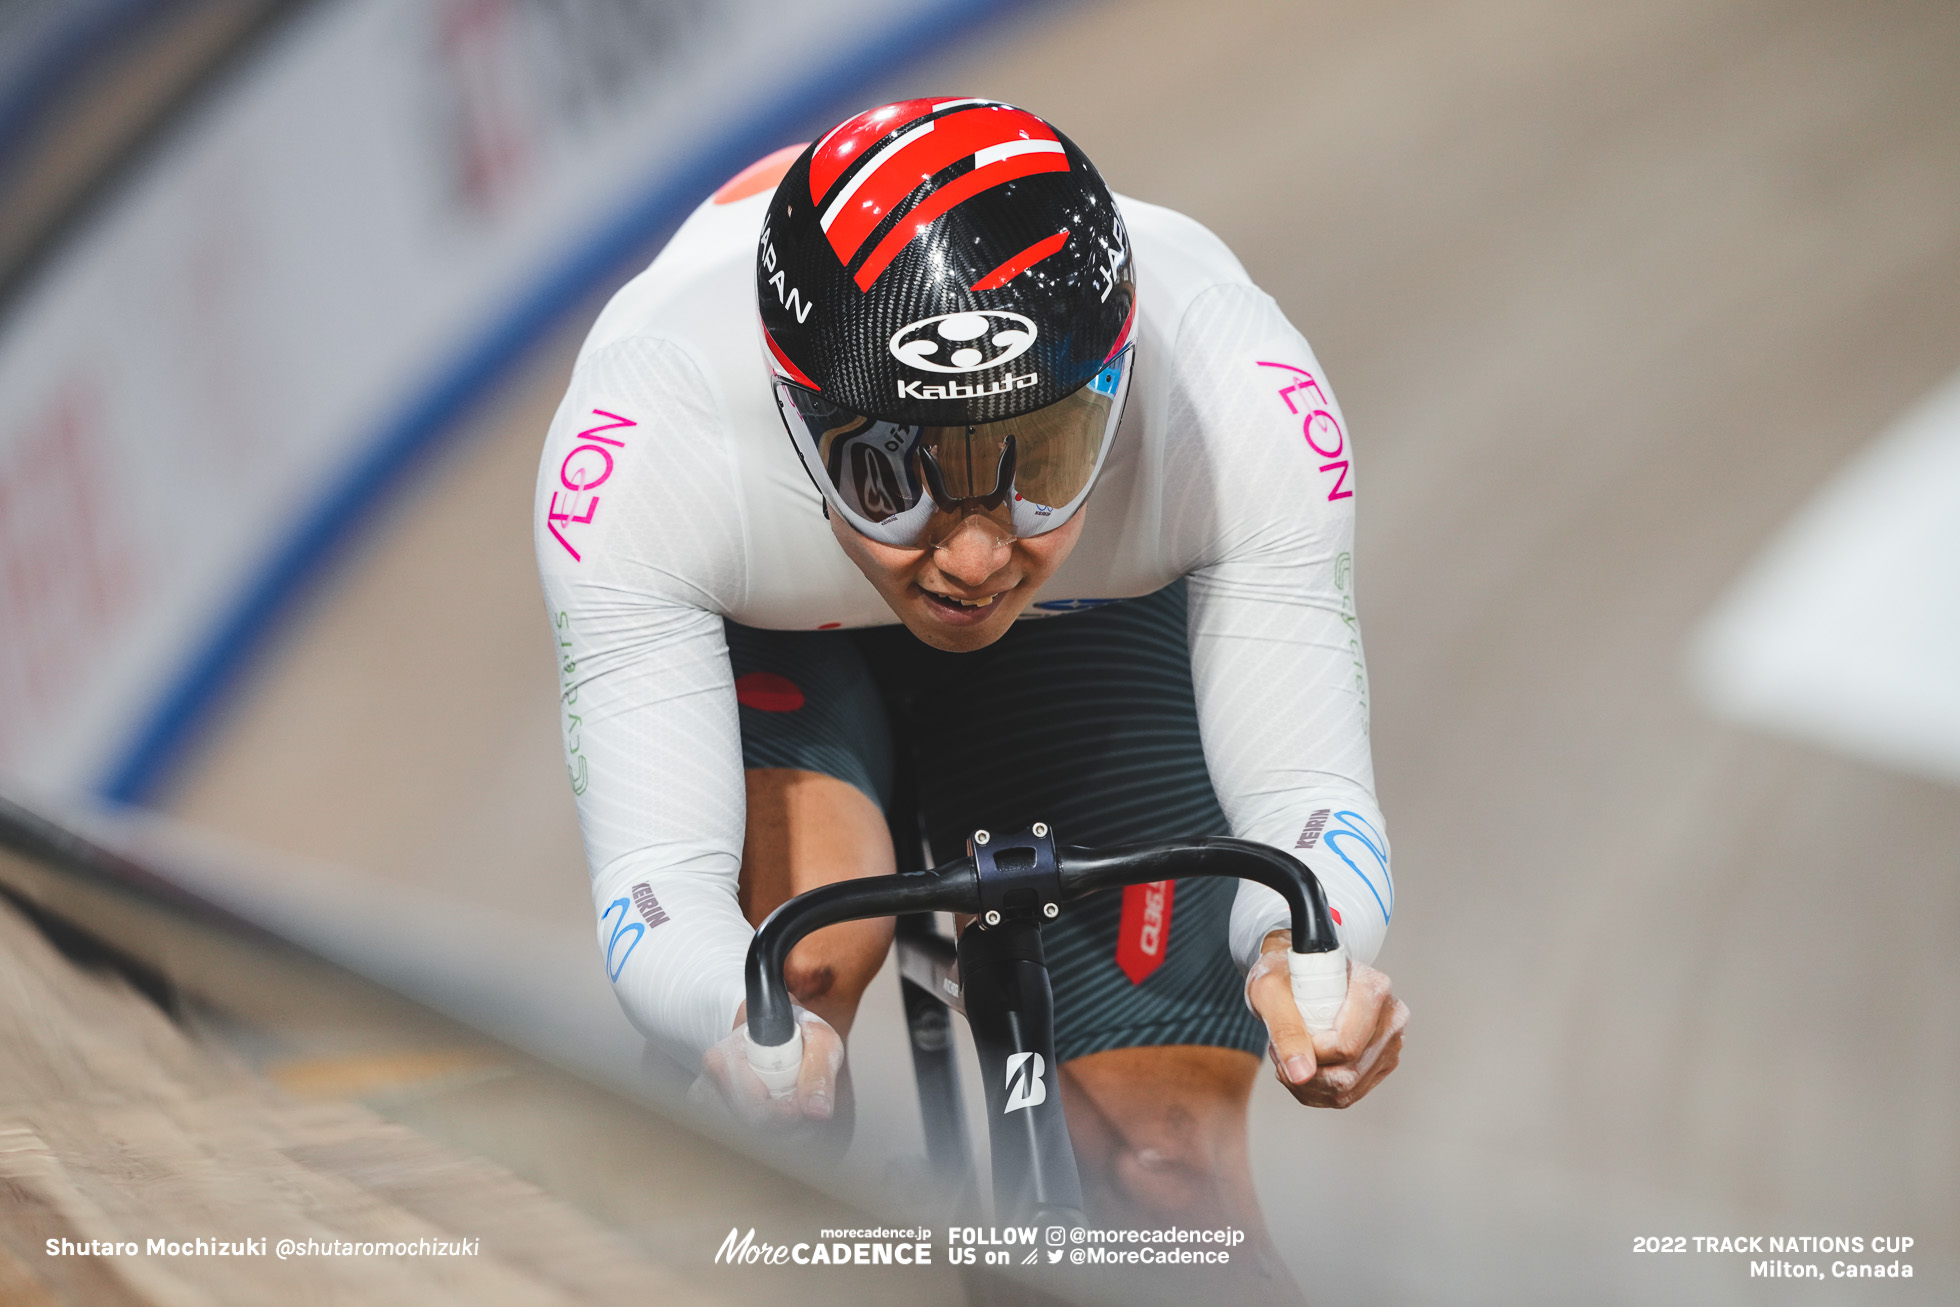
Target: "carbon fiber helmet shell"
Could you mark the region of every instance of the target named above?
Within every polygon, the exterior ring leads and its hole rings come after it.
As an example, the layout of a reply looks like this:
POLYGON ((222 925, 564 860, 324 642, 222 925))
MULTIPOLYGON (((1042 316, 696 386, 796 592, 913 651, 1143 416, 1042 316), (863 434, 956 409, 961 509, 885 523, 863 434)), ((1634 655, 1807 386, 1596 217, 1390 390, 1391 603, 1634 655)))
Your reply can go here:
POLYGON ((951 426, 1016 418, 1060 401, 1090 383, 1128 340, 1135 313, 1134 260, 1121 216, 1097 170, 1075 145, 1037 116, 992 100, 922 99, 881 106, 848 119, 805 150, 784 175, 770 203, 758 247, 757 294, 766 339, 779 373, 841 407, 882 421, 951 426))

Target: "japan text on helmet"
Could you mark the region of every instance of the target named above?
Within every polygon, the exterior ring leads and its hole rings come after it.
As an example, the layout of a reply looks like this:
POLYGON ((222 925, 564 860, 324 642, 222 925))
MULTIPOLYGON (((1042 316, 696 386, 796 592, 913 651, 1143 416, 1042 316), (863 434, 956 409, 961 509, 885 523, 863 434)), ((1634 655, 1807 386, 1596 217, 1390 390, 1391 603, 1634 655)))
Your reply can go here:
POLYGON ((784 176, 769 206, 758 249, 758 302, 780 408, 803 461, 826 498, 858 531, 897 544, 919 544, 961 516, 984 511, 1013 535, 1034 535, 1061 525, 1086 497, 1116 429, 1127 390, 1135 292, 1130 246, 1121 215, 1094 167, 1072 143, 1034 114, 986 99, 921 99, 883 106, 848 119, 805 150, 784 176))

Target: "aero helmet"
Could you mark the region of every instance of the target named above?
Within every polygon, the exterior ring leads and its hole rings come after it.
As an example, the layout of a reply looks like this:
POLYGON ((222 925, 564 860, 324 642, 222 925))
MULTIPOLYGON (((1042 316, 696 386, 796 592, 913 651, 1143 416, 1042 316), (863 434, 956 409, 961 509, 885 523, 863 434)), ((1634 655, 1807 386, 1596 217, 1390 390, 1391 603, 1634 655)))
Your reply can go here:
POLYGON ((1136 299, 1131 252, 1122 217, 1096 169, 1074 144, 1033 113, 985 99, 917 99, 870 109, 837 126, 802 153, 781 180, 769 207, 758 248, 758 302, 780 410, 797 451, 832 511, 869 538, 913 548, 938 542, 962 518, 982 513, 1008 534, 1028 537, 1056 528, 1080 507, 1103 463, 1126 399, 1136 299))

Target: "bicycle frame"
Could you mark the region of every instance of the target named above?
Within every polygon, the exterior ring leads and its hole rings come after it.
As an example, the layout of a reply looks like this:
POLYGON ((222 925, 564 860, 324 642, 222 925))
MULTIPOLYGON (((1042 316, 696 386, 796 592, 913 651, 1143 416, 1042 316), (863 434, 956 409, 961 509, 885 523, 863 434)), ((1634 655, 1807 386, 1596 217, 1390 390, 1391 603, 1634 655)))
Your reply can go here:
POLYGON ((1063 903, 1110 888, 1177 878, 1228 877, 1254 880, 1278 891, 1289 905, 1295 956, 1338 955, 1339 944, 1320 884, 1305 866, 1281 850, 1248 841, 1219 838, 1159 842, 1102 850, 1057 847, 1049 827, 1038 823, 1011 835, 974 832, 969 855, 929 870, 834 883, 792 898, 765 919, 749 949, 746 974, 750 1055, 770 1055, 791 1066, 800 1044, 782 968, 795 942, 822 926, 871 917, 897 916, 902 987, 932 1166, 965 1190, 969 1159, 946 1010, 962 1010, 972 1033, 987 1099, 996 1218, 1055 1224, 1082 1223, 1082 1195, 1059 1093, 1054 1090, 1053 1001, 1039 925, 1058 916, 1063 903), (933 929, 929 914, 942 910, 972 916, 956 944, 933 929))

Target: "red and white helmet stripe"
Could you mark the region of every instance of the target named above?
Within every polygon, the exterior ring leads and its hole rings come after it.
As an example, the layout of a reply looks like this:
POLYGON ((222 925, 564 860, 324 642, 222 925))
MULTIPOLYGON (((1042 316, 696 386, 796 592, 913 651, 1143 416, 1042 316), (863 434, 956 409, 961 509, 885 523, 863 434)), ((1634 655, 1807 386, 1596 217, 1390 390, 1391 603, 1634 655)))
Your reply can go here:
POLYGON ((1063 145, 1050 127, 1030 113, 988 100, 912 100, 866 112, 834 129, 815 148, 810 169, 811 201, 825 205, 820 224, 840 262, 849 265, 885 219, 926 181, 967 159, 973 169, 929 194, 874 247, 854 276, 860 289, 867 289, 911 240, 924 233, 932 222, 971 196, 1020 177, 1070 168, 1063 145))

